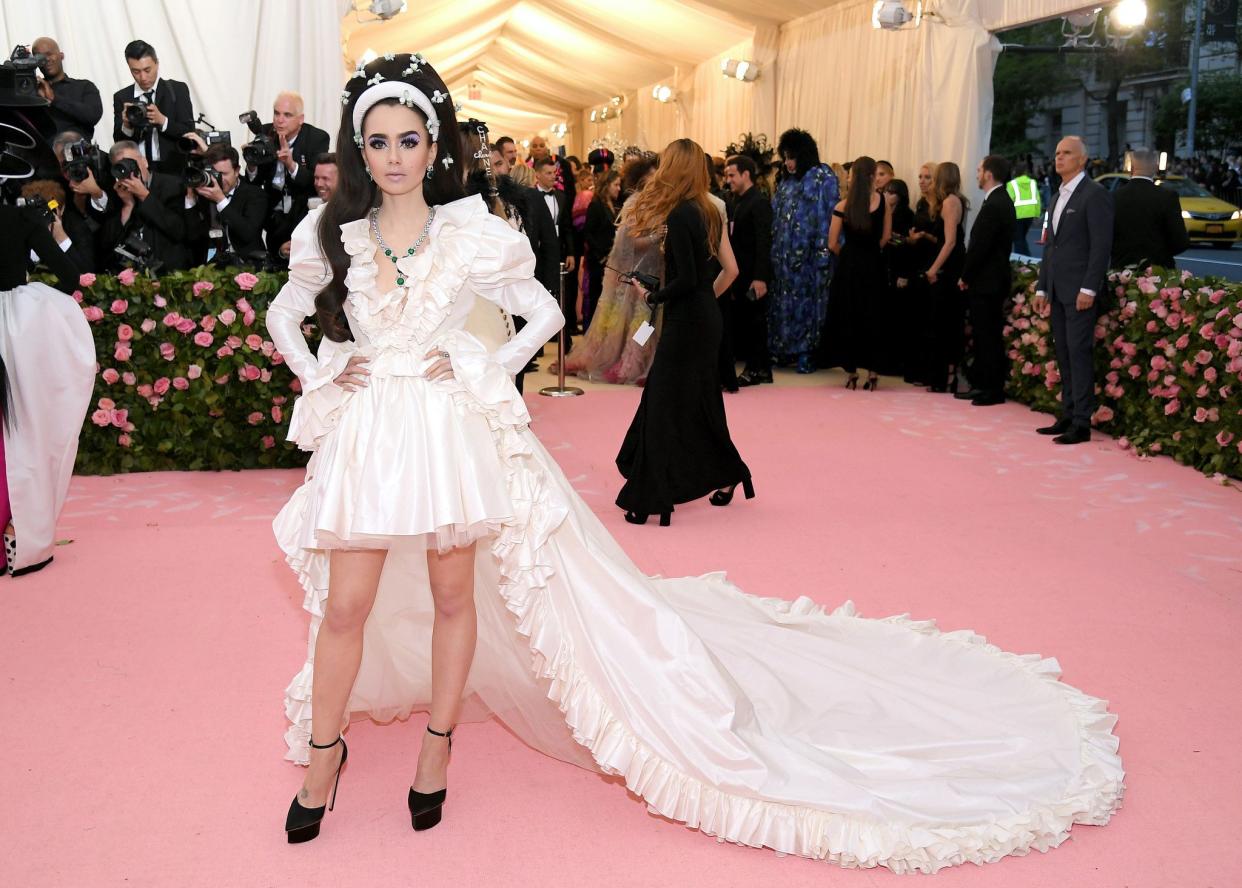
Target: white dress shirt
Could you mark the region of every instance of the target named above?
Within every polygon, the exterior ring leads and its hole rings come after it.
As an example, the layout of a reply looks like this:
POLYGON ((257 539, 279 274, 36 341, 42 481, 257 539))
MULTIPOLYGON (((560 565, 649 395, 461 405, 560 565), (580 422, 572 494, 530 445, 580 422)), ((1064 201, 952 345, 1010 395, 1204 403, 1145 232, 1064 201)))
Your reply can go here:
MULTIPOLYGON (((1059 189, 1059 196, 1053 214, 1052 225, 1055 236, 1063 210, 1077 187, 1085 177, 1085 171, 1081 171, 1075 177, 1061 185, 1059 189)), ((1094 290, 1083 288, 1079 291, 1094 298, 1097 294, 1094 290)), ((1046 293, 1041 290, 1036 292, 1036 296, 1045 297, 1046 293)))
MULTIPOLYGON (((136 82, 133 88, 132 97, 136 100, 143 99, 147 91, 151 93, 151 102, 154 103, 160 81, 158 77, 150 90, 143 90, 136 82)), ((154 137, 151 141, 151 148, 152 156, 147 158, 150 161, 157 161, 161 159, 159 139, 154 137)), ((134 131, 122 123, 121 132, 131 139, 134 137, 134 131)), ((165 121, 159 128, 160 132, 165 132, 169 121, 165 113, 165 121)), ((145 153, 145 143, 139 142, 139 152, 145 153)))
POLYGON ((559 237, 560 221, 559 216, 560 206, 556 190, 549 190, 539 187, 539 190, 551 214, 559 237))

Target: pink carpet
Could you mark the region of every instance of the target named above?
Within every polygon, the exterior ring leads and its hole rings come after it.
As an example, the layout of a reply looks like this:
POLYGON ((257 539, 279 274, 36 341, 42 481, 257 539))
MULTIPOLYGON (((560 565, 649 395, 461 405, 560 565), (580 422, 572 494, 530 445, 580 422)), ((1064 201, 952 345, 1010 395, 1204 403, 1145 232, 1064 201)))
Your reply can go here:
MULTIPOLYGON (((236 474, 164 474, 75 479, 55 565, 38 575, 1 583, 0 659, 9 718, 3 733, 5 823, 0 835, 3 883, 16 886, 561 886, 876 885, 898 877, 725 845, 651 815, 617 783, 544 758, 494 724, 464 725, 457 738, 446 821, 432 833, 412 834, 403 800, 422 723, 354 726, 338 805, 312 845, 286 845, 282 818, 303 772, 284 762, 282 689, 303 660, 306 622, 299 590, 273 542, 269 520, 299 481, 297 471, 236 474)), ((1043 418, 1015 404, 983 410, 943 397, 893 387, 875 394, 827 388, 766 387, 728 398, 733 433, 754 474, 759 498, 719 510, 700 502, 677 509, 671 528, 627 526, 611 503, 619 484, 612 459, 639 392, 594 392, 570 402, 531 397, 537 431, 583 495, 647 572, 678 576, 723 568, 748 592, 789 597, 804 593, 829 606, 851 597, 865 616, 907 612, 949 628, 971 627, 1008 650, 1058 656, 1068 681, 1112 702, 1128 773, 1126 805, 1106 828, 1079 827, 1060 849, 986 867, 956 868, 931 877, 941 886, 1154 888, 1238 885, 1230 855, 1242 817, 1236 677, 1242 673, 1242 494, 1165 460, 1140 461, 1108 440, 1062 449, 1030 431, 1043 418)))

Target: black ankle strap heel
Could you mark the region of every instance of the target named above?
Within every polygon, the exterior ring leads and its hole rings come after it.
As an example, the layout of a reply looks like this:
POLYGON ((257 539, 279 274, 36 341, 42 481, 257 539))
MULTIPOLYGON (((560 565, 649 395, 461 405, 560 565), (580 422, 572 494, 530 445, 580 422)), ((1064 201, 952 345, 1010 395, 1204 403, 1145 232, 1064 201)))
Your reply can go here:
MULTIPOLYGON (((447 788, 431 793, 420 793, 410 788, 408 796, 408 806, 411 816, 412 828, 416 831, 424 831, 432 828, 440 823, 447 794, 447 788)), ((437 731, 428 726, 426 731, 435 736, 447 739, 449 751, 451 754, 453 729, 443 732, 437 731)))
POLYGON ((300 843, 312 840, 318 836, 325 811, 333 811, 341 773, 348 757, 348 748, 342 736, 338 736, 332 743, 321 745, 311 741, 309 745, 315 749, 329 749, 341 744, 342 754, 336 772, 330 803, 325 807, 307 808, 301 805, 297 796, 293 799, 287 817, 285 828, 289 843, 300 843))

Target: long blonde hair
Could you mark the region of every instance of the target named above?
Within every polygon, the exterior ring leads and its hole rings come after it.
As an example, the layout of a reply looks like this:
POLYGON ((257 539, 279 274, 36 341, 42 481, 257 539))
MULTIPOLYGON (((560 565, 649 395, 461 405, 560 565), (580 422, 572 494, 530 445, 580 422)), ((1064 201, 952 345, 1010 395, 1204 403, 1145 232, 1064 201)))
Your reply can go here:
POLYGON ((956 196, 962 204, 964 224, 966 203, 961 191, 961 175, 957 163, 946 161, 938 164, 935 169, 933 177, 933 185, 929 201, 929 212, 932 219, 938 218, 944 202, 949 196, 956 196))
POLYGON ((666 224, 669 214, 684 201, 692 201, 699 210, 708 233, 708 250, 713 257, 718 252, 722 231, 720 215, 708 198, 709 189, 708 158, 700 145, 690 139, 679 139, 670 143, 661 155, 659 167, 650 181, 626 208, 627 220, 633 234, 651 234, 666 224))

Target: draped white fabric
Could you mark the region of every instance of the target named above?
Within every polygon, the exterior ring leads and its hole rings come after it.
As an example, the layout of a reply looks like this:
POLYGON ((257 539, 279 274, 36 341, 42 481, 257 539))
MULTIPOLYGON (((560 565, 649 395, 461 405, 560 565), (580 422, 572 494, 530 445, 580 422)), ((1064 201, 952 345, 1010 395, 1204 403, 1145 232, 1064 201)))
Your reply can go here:
POLYGON ((0 42, 6 54, 17 43, 28 45, 41 36, 55 37, 66 56, 64 63, 68 76, 92 80, 100 90, 105 116, 96 130, 96 140, 105 147, 112 143, 111 94, 133 83, 122 53, 127 42, 141 38, 156 48, 162 77, 188 82, 195 111, 220 128, 232 131, 234 146, 250 140, 237 115, 254 108, 264 121, 270 121, 274 97, 283 90, 299 91, 305 99, 306 120, 335 134, 340 115, 339 94, 342 77, 340 54, 340 5, 334 0, 266 0, 260 4, 243 0, 103 0, 89 3, 78 0, 0 0, 0 42))

